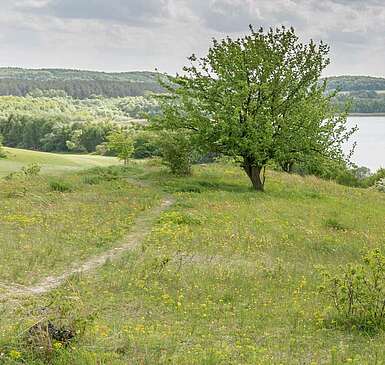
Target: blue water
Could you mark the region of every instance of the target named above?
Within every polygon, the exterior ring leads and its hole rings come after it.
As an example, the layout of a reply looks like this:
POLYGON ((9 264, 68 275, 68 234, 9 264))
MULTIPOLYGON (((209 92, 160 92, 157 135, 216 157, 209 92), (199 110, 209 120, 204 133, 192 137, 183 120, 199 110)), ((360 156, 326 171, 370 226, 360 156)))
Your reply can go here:
POLYGON ((345 151, 349 150, 353 141, 357 141, 357 146, 354 154, 352 158, 353 162, 360 166, 365 166, 370 168, 373 172, 381 167, 385 167, 385 116, 377 116, 361 117, 349 117, 348 120, 349 126, 357 125, 360 129, 351 137, 351 141, 345 146, 345 151))

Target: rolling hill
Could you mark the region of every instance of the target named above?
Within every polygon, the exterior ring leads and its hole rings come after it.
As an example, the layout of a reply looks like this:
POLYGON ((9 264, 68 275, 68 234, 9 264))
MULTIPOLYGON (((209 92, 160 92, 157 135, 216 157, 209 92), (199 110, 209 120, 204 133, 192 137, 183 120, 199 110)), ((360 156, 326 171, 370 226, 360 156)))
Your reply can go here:
POLYGON ((365 76, 340 76, 336 77, 331 77, 327 78, 328 88, 329 91, 338 90, 338 93, 336 101, 341 107, 341 109, 346 102, 351 102, 350 111, 352 113, 385 113, 385 78, 365 76))
POLYGON ((111 73, 92 71, 61 69, 34 69, 12 68, 0 68, 0 95, 5 95, 24 96, 33 91, 40 90, 44 91, 51 90, 62 90, 67 94, 75 98, 82 99, 88 98, 92 95, 99 95, 109 97, 142 96, 149 92, 154 92, 156 93, 164 91, 158 83, 158 74, 154 72, 129 72, 111 73))

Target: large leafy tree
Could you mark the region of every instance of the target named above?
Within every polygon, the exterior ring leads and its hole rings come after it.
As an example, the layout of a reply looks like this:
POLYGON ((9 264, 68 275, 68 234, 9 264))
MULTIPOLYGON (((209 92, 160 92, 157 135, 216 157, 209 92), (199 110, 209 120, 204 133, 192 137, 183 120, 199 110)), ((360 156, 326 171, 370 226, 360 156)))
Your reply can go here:
POLYGON ((282 28, 255 31, 250 25, 250 34, 235 40, 228 38, 220 41, 214 40, 207 56, 199 59, 194 55, 189 58, 191 64, 183 69, 183 74, 169 79, 164 85, 168 90, 168 94, 160 97, 161 115, 152 120, 158 128, 190 133, 195 142, 206 150, 237 158, 256 190, 264 190, 265 166, 272 161, 278 163, 286 170, 290 170, 293 163, 317 154, 321 154, 328 158, 343 158, 341 145, 353 132, 346 129, 346 114, 337 114, 330 102, 333 95, 325 95, 326 84, 319 82, 320 75, 329 62, 328 55, 329 47, 323 43, 317 44, 311 41, 306 45, 300 42, 293 28, 282 28))

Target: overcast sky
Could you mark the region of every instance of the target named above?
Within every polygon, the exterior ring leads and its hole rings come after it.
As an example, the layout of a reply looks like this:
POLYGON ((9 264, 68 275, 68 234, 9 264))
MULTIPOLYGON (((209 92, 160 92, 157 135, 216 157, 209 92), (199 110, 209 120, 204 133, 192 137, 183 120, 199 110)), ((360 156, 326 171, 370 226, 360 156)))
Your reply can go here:
POLYGON ((248 24, 253 24, 255 28, 279 25, 293 25, 303 40, 322 39, 331 46, 331 62, 326 75, 355 74, 385 76, 385 0, 0 0, 0 66, 12 66, 36 68, 53 67, 115 71, 158 70, 175 74, 186 62, 186 57, 193 53, 204 55, 210 44, 212 37, 220 38, 226 35, 235 37, 248 31, 248 24))

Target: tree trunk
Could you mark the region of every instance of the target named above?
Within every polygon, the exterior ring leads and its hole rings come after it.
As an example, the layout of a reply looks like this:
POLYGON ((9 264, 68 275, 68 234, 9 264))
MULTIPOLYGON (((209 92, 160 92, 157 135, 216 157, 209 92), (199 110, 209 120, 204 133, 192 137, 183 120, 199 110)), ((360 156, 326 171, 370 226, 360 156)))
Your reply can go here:
POLYGON ((261 176, 262 171, 263 173, 264 167, 254 166, 250 164, 245 164, 244 163, 243 168, 250 179, 252 183, 254 189, 258 191, 264 191, 264 176, 262 179, 261 176))

